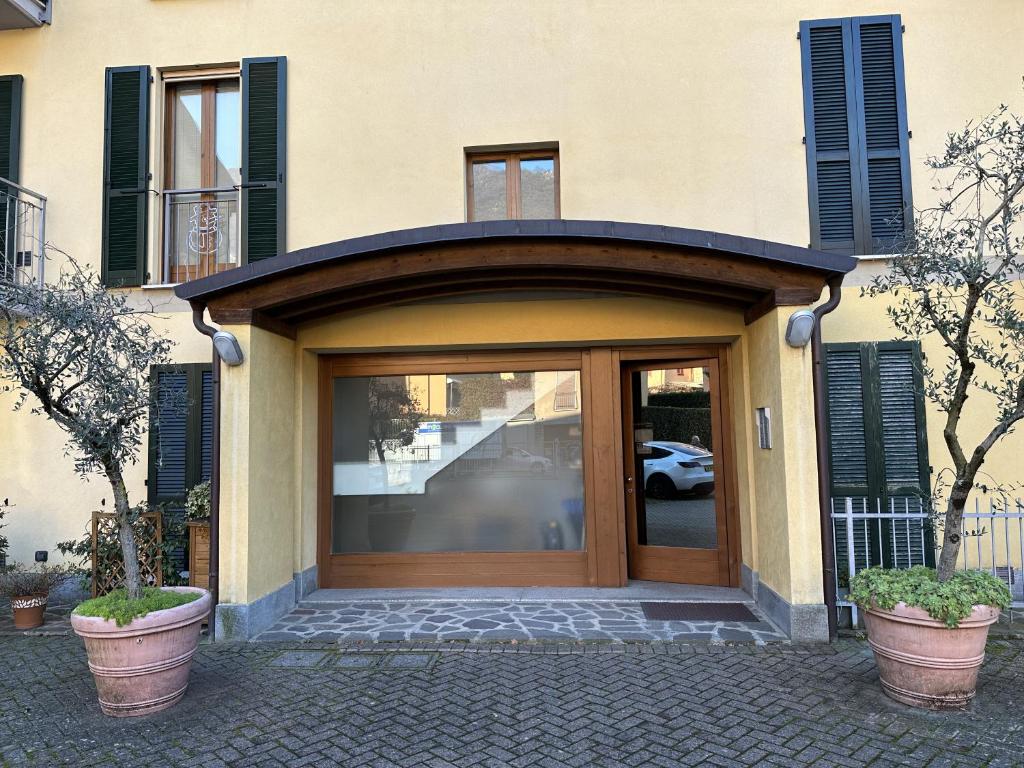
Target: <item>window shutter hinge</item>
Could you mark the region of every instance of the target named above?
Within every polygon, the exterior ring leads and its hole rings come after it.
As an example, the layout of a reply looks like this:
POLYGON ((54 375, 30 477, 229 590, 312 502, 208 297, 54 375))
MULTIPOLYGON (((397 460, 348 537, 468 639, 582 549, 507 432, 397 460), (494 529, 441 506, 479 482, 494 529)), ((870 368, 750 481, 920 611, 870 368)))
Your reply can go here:
POLYGON ((148 82, 151 83, 151 84, 155 82, 154 77, 155 76, 150 75, 148 79, 148 82))
POLYGON ((908 139, 912 139, 913 137, 912 130, 908 130, 908 139))
POLYGON ((806 145, 807 143, 807 141, 806 136, 803 136, 801 140, 802 145, 806 145))
POLYGON ((906 26, 902 24, 901 25, 900 29, 901 33, 905 33, 906 31, 906 26))
POLYGON ((799 30, 798 31, 796 35, 796 38, 798 41, 801 40, 801 34, 799 30))
POLYGON ((153 175, 152 172, 148 172, 147 175, 147 180, 151 180, 153 179, 153 175))

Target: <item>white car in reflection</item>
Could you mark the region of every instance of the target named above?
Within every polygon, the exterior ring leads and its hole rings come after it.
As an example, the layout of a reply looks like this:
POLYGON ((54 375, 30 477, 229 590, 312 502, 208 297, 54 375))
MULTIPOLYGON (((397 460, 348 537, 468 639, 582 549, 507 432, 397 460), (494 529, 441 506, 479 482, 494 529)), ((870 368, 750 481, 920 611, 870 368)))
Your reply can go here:
POLYGON ((653 441, 644 443, 651 451, 650 455, 643 456, 644 474, 644 486, 646 495, 656 498, 670 498, 678 492, 685 492, 697 495, 708 495, 714 491, 713 455, 704 448, 686 443, 667 441, 653 441))
POLYGON ((535 474, 545 474, 553 469, 553 462, 545 457, 532 454, 521 448, 508 448, 501 460, 501 466, 507 470, 525 472, 531 472, 535 474))

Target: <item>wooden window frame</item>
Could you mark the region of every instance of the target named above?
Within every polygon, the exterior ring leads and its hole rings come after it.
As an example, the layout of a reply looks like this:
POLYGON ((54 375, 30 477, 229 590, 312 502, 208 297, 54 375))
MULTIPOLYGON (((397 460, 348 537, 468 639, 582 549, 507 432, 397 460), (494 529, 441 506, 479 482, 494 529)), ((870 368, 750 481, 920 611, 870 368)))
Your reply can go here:
MULTIPOLYGON (((225 70, 178 77, 164 74, 164 110, 162 152, 163 160, 162 193, 178 189, 174 174, 176 95, 179 89, 200 87, 201 97, 201 128, 200 189, 216 188, 217 159, 216 154, 216 98, 218 85, 225 83, 236 83, 241 94, 241 78, 238 70, 225 70)), ((170 274, 163 274, 163 251, 168 223, 163 215, 165 209, 161 208, 160 218, 161 222, 160 257, 158 267, 161 282, 170 284, 182 282, 172 267, 170 274)), ((207 255, 201 258, 209 263, 201 269, 201 273, 208 274, 234 268, 241 265, 217 262, 215 255, 207 255)), ((216 194, 202 194, 199 201, 210 203, 216 201, 216 194)))
POLYGON ((553 163, 554 183, 554 218, 561 219, 560 196, 560 174, 559 151, 557 147, 548 149, 513 150, 499 152, 477 151, 465 151, 466 162, 465 167, 467 191, 467 221, 474 222, 474 193, 473 170, 474 164, 493 162, 506 162, 506 218, 512 220, 523 219, 522 211, 520 162, 524 160, 551 159, 553 163))
POLYGON ((723 488, 730 531, 722 546, 729 586, 739 586, 740 527, 731 397, 730 350, 728 345, 589 347, 488 351, 322 355, 319 360, 318 400, 317 545, 318 582, 321 587, 536 586, 539 572, 548 586, 622 586, 628 581, 624 476, 622 470, 624 415, 621 398, 621 364, 630 361, 678 361, 712 358, 719 361, 721 395, 723 488), (443 372, 460 373, 541 370, 579 370, 584 498, 584 549, 576 551, 395 553, 391 552, 332 554, 331 529, 333 506, 333 378, 341 376, 393 376, 443 372))
MULTIPOLYGON (((385 376, 446 373, 478 373, 562 370, 587 370, 587 357, 582 350, 553 349, 532 351, 357 355, 322 355, 320 362, 318 425, 319 430, 317 560, 320 584, 334 586, 449 586, 471 584, 479 586, 528 586, 535 581, 538 569, 543 570, 554 586, 584 586, 588 584, 595 554, 592 542, 596 523, 589 465, 584 449, 584 550, 498 551, 392 552, 332 553, 331 547, 333 504, 332 471, 333 419, 333 380, 340 377, 385 376)), ((587 405, 585 401, 581 413, 584 435, 587 429, 587 405)))

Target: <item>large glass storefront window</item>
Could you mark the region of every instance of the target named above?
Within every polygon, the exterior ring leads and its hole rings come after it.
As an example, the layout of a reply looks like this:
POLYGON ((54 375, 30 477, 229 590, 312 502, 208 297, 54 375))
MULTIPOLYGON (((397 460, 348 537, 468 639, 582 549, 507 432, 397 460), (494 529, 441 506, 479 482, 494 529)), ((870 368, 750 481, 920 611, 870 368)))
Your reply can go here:
POLYGON ((374 552, 509 552, 584 549, 582 434, 578 370, 477 373, 441 373, 334 378, 333 383, 333 492, 331 548, 335 554, 374 552))

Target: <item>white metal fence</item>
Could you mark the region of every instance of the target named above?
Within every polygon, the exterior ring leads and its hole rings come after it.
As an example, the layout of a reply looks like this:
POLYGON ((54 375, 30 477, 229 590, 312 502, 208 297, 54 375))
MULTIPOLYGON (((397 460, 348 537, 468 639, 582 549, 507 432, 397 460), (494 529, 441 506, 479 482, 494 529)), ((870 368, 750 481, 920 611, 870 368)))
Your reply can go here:
MULTIPOLYGON (((849 580, 857 572, 871 566, 906 568, 920 564, 933 564, 936 556, 935 543, 939 536, 933 533, 933 523, 922 499, 914 497, 899 497, 886 500, 857 497, 832 498, 833 542, 837 575, 837 607, 851 609, 854 626, 858 620, 857 608, 849 600, 849 580)), ((961 568, 987 570, 1005 582, 1012 592, 1014 608, 1024 608, 1024 501, 1001 498, 976 499, 973 512, 965 513, 961 532, 963 536, 959 564, 961 568)))
POLYGON ((46 206, 46 197, 4 178, 0 178, 0 278, 22 284, 32 282, 41 283, 43 279, 46 206))

